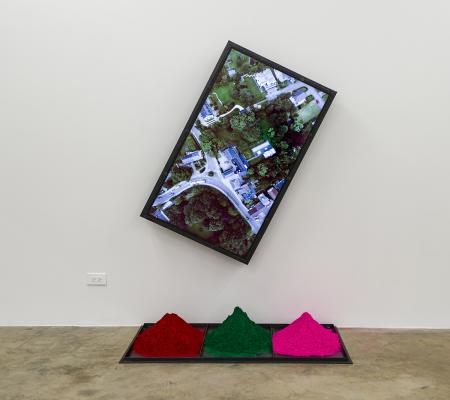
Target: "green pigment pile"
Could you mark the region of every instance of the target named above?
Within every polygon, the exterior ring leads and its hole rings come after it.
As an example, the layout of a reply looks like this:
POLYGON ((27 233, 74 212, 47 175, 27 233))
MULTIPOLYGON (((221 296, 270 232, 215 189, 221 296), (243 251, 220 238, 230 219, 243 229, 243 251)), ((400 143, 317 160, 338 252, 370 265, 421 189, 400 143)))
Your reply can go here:
POLYGON ((266 353, 271 353, 272 349, 272 343, 270 331, 259 326, 249 318, 247 314, 236 306, 233 312, 219 327, 207 333, 204 344, 204 350, 210 355, 222 357, 252 357, 266 353))

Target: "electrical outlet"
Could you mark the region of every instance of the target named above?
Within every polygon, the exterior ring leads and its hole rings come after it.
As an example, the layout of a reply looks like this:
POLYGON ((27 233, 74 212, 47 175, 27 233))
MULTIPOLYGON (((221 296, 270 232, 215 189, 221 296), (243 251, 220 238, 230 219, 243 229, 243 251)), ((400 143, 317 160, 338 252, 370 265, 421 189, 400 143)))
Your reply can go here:
POLYGON ((87 273, 87 285, 90 286, 107 286, 107 277, 106 273, 87 273))

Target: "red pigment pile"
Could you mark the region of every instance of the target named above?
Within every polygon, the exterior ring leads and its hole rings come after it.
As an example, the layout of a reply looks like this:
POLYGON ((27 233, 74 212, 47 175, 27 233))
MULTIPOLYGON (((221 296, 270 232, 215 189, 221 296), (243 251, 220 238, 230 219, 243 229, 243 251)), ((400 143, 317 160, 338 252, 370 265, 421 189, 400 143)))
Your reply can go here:
POLYGON ((321 326, 318 322, 314 320, 310 314, 305 312, 295 321, 285 328, 273 334, 272 341, 274 352, 281 355, 300 356, 328 356, 333 355, 340 351, 341 347, 338 335, 332 331, 321 326))
POLYGON ((148 357, 193 357, 199 355, 203 341, 204 331, 197 329, 186 322, 176 314, 171 314, 167 313, 154 325, 141 333, 135 341, 133 349, 137 354, 148 357))

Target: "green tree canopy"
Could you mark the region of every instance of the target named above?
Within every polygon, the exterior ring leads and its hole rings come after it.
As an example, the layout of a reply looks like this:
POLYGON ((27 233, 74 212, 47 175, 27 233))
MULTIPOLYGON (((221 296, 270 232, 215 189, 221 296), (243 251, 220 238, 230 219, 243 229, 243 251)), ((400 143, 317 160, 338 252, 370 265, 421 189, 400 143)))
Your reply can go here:
POLYGON ((191 168, 185 167, 180 167, 176 165, 172 168, 171 180, 172 179, 173 184, 176 184, 182 181, 189 180, 192 174, 192 172, 191 168))
POLYGON ((235 115, 231 118, 230 123, 232 129, 239 132, 243 132, 245 128, 246 129, 255 125, 256 121, 255 115, 253 112, 241 113, 235 115))
POLYGON ((259 163, 257 167, 258 173, 261 176, 266 176, 268 172, 268 167, 263 163, 259 163))
POLYGON ((262 135, 263 139, 271 141, 275 136, 275 131, 272 127, 265 131, 264 131, 262 135))
POLYGON ((285 141, 280 141, 279 146, 280 148, 285 150, 289 148, 289 144, 285 141))
POLYGON ((251 127, 251 128, 244 130, 241 134, 244 139, 248 142, 253 143, 259 140, 261 136, 258 128, 256 127, 251 127))
POLYGON ((292 128, 295 132, 300 132, 304 125, 303 126, 303 121, 301 119, 299 115, 298 114, 294 120, 294 122, 292 128))

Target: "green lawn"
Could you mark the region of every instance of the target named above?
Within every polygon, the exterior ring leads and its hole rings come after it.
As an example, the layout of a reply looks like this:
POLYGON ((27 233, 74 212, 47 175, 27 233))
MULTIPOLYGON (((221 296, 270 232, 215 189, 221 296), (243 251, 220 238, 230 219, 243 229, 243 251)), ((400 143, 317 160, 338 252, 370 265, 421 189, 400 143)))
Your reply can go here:
POLYGON ((235 144, 241 139, 239 134, 234 132, 231 130, 224 128, 221 129, 215 133, 217 137, 218 137, 224 140, 224 142, 232 144, 232 143, 235 144))
POLYGON ((272 127, 268 120, 266 116, 264 115, 263 117, 259 119, 259 125, 263 133, 267 133, 270 128, 272 127))
POLYGON ((247 150, 242 151, 242 155, 248 160, 252 159, 254 157, 253 153, 250 148, 245 149, 247 150))
POLYGON ((181 148, 178 154, 176 163, 177 162, 179 162, 184 155, 188 152, 197 151, 195 150, 200 150, 199 146, 191 135, 192 134, 189 134, 186 139, 181 148))
POLYGON ((188 152, 189 152, 201 149, 200 148, 196 142, 191 135, 192 134, 189 134, 186 139, 180 151, 181 156, 182 155, 184 155, 188 152))
POLYGON ((232 91, 234 86, 234 82, 231 82, 226 85, 213 87, 215 88, 211 91, 216 93, 223 105, 227 105, 233 103, 234 101, 231 96, 232 91))
POLYGON ((231 65, 238 73, 242 73, 243 72, 241 69, 244 65, 248 65, 250 60, 249 57, 233 49, 230 53, 228 60, 230 60, 231 65), (238 65, 238 61, 239 57, 240 57, 242 61, 239 67, 238 65))
POLYGON ((305 124, 318 116, 321 110, 319 106, 317 105, 315 101, 312 101, 299 110, 299 114, 300 118, 303 122, 305 124))
POLYGON ((263 100, 266 98, 265 94, 261 91, 252 78, 248 76, 244 77, 244 82, 255 98, 255 102, 258 102, 263 100))
POLYGON ((229 145, 236 145, 238 149, 241 153, 245 152, 249 147, 247 143, 241 136, 239 133, 224 128, 219 130, 216 134, 216 136, 220 138, 226 143, 229 145))
POLYGON ((260 156, 253 158, 250 160, 249 159, 249 164, 250 166, 254 166, 263 160, 264 158, 261 154, 260 156))

